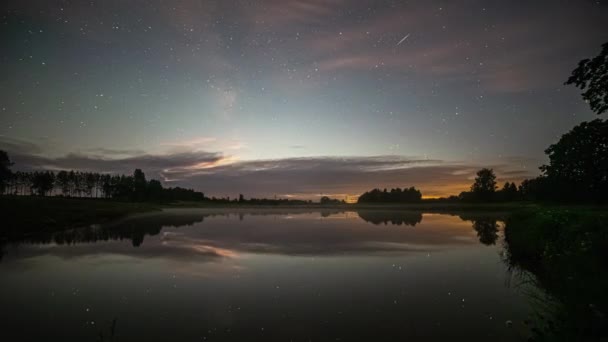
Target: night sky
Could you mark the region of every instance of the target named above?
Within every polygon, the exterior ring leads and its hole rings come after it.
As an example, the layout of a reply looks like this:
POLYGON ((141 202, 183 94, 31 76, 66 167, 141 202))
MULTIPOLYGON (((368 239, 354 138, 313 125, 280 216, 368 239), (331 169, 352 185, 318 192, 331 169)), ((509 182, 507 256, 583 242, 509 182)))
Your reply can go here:
POLYGON ((17 169, 75 169, 128 174, 142 167, 148 178, 158 178, 167 186, 189 186, 213 196, 284 197, 316 198, 322 194, 342 198, 376 187, 418 186, 426 197, 455 194, 468 189, 475 171, 481 167, 494 167, 500 182, 515 181, 538 174, 538 166, 545 162, 543 150, 578 123, 595 118, 575 87, 562 85, 581 59, 596 56, 608 38, 608 3, 604 1, 377 1, 316 0, 220 1, 2 1, 0 37, 0 148, 8 151, 17 169))

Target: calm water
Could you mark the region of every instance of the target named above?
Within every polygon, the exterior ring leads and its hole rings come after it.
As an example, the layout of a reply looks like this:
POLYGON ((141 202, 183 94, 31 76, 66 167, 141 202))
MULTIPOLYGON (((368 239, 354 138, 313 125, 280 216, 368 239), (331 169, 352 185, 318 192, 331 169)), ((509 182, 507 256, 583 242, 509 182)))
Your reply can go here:
POLYGON ((34 238, 30 242, 5 246, 0 266, 0 316, 4 336, 16 336, 18 340, 100 341, 130 341, 218 341, 334 341, 421 340, 514 341, 525 340, 527 335, 526 321, 532 310, 524 293, 503 262, 502 222, 496 217, 459 216, 381 211, 344 212, 266 211, 216 212, 201 210, 172 210, 140 216, 111 225, 34 238))

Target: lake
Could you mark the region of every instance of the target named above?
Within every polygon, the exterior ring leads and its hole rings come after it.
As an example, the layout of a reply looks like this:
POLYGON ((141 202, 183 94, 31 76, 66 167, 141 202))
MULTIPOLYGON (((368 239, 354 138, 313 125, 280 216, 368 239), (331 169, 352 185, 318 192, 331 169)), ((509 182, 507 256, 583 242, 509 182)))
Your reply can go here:
POLYGON ((64 341, 251 341, 341 341, 418 340, 525 341, 529 333, 528 320, 534 309, 529 298, 531 289, 509 270, 504 260, 503 222, 500 214, 455 215, 373 210, 355 211, 287 209, 249 210, 172 209, 156 213, 142 214, 107 225, 33 237, 19 243, 4 245, 0 268, 0 301, 4 335, 23 341, 59 340, 64 341))

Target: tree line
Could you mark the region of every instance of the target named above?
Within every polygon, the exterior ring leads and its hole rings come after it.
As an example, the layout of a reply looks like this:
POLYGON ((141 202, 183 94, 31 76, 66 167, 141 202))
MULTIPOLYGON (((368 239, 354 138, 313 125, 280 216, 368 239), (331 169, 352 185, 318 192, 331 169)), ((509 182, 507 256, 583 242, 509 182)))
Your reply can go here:
POLYGON ((412 187, 403 189, 399 188, 390 189, 390 191, 386 189, 382 190, 376 188, 370 191, 366 192, 359 197, 357 203, 411 203, 420 202, 422 198, 421 192, 414 187, 412 187))
MULTIPOLYGON (((115 175, 92 172, 68 171, 40 171, 26 172, 20 171, 12 172, 10 168, 13 164, 5 151, 0 150, 0 195, 16 195, 59 196, 75 198, 101 198, 139 202, 144 201, 161 201, 165 202, 182 201, 205 201, 217 204, 284 205, 301 205, 312 204, 311 200, 254 198, 246 199, 242 193, 237 198, 223 197, 205 197, 204 193, 180 187, 171 187, 165 188, 160 181, 154 179, 148 180, 141 169, 136 169, 132 175, 115 175)), ((325 197, 321 199, 321 204, 344 203, 325 197)))
POLYGON ((12 164, 6 152, 0 150, 0 194, 13 195, 27 195, 76 197, 103 198, 134 201, 173 201, 177 200, 192 201, 199 201, 205 199, 204 193, 179 187, 163 187, 160 181, 154 179, 148 180, 141 169, 136 169, 132 175, 114 175, 91 172, 67 171, 41 171, 25 172, 21 171, 11 172, 10 168, 12 164))
POLYGON ((458 200, 468 202, 509 202, 513 201, 526 200, 522 195, 521 186, 518 187, 514 182, 505 182, 501 189, 499 188, 496 180, 496 176, 493 169, 483 168, 477 172, 474 182, 471 186, 470 191, 461 192, 458 196, 453 196, 448 199, 453 200, 458 200))

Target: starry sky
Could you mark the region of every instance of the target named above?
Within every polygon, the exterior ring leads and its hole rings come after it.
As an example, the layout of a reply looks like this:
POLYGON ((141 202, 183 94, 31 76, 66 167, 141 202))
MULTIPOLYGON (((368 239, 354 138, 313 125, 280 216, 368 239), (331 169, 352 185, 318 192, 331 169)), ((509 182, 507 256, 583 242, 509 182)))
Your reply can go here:
POLYGON ((382 1, 312 0, 58 1, 10 0, 0 3, 0 75, 0 148, 8 151, 17 169, 73 169, 130 174, 134 168, 143 168, 148 178, 161 179, 166 186, 187 186, 215 196, 318 198, 321 194, 341 198, 377 187, 418 186, 426 197, 451 195, 467 189, 479 167, 494 167, 500 181, 518 181, 538 174, 538 167, 546 161, 543 151, 577 123, 595 118, 575 88, 562 85, 579 60, 597 55, 603 42, 608 41, 608 1, 548 1, 382 1))

